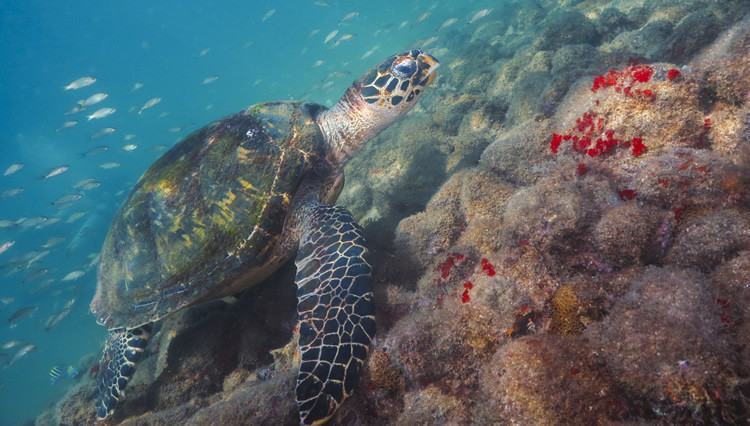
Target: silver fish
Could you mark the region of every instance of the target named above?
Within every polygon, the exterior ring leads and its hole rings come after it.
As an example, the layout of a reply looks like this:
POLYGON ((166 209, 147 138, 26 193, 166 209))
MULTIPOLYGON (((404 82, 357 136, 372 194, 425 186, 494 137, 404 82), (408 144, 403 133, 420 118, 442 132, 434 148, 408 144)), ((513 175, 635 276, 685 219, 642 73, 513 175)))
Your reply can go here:
POLYGON ((326 44, 328 43, 335 38, 339 31, 340 30, 333 30, 328 34, 324 40, 324 44, 326 44))
POLYGON ((74 202, 79 200, 84 196, 81 194, 69 194, 63 196, 52 202, 51 203, 52 205, 57 206, 63 206, 74 202))
POLYGON ((124 141, 129 141, 135 138, 137 136, 133 134, 126 134, 123 138, 124 141))
POLYGON ((15 245, 15 241, 11 240, 12 241, 7 241, 1 244, 0 245, 0 254, 4 253, 5 252, 15 245))
POLYGON ((77 79, 68 84, 69 85, 64 86, 64 90, 75 90, 92 85, 96 82, 95 78, 89 76, 85 76, 77 79))
POLYGON ((89 179, 85 179, 78 182, 73 186, 74 189, 87 190, 89 190, 97 188, 101 186, 101 182, 95 179, 91 178, 89 179))
POLYGON ((439 39, 437 36, 433 36, 421 42, 420 46, 422 47, 426 47, 432 44, 438 40, 439 39))
POLYGON ((56 132, 59 132, 65 129, 71 128, 77 125, 78 123, 78 121, 72 120, 68 120, 70 121, 65 121, 61 126, 60 128, 56 129, 56 132))
POLYGON ((87 271, 90 270, 98 265, 100 260, 100 257, 99 253, 94 253, 89 255, 90 259, 89 263, 87 264, 86 269, 87 271))
POLYGON ((94 139, 98 139, 100 138, 114 133, 117 130, 114 128, 108 127, 102 129, 95 133, 89 138, 94 139))
POLYGON ((53 218, 49 218, 35 227, 35 229, 41 229, 55 224, 60 222, 61 220, 60 218, 56 217, 51 217, 53 218))
POLYGON ((151 108, 155 106, 161 102, 161 98, 156 97, 148 100, 143 105, 138 112, 139 115, 143 113, 146 110, 151 108))
POLYGON ((361 59, 365 59, 372 55, 373 54, 378 50, 380 49, 380 45, 376 45, 364 53, 361 57, 361 59))
POLYGON ((211 49, 209 48, 204 48, 199 52, 199 56, 201 57, 205 56, 209 53, 211 49))
POLYGON ((50 170, 44 177, 43 175, 43 179, 50 179, 50 178, 58 176, 64 173, 69 170, 70 167, 67 165, 63 165, 50 170))
POLYGON ((49 331, 56 326, 72 312, 72 308, 64 308, 59 312, 49 317, 45 323, 45 331, 49 331))
POLYGON ((103 153, 108 151, 109 149, 106 145, 101 145, 96 147, 92 148, 85 152, 81 154, 81 157, 87 157, 103 153))
POLYGON ((220 78, 217 76, 210 76, 203 79, 202 84, 206 85, 209 84, 210 84, 218 80, 220 78))
POLYGON ((263 16, 261 20, 263 22, 265 22, 266 21, 276 13, 276 9, 270 9, 272 10, 268 10, 263 16))
POLYGON ((7 199, 5 198, 10 198, 18 195, 24 192, 24 188, 14 188, 8 189, 0 193, 0 198, 7 199))
POLYGON ((7 350, 11 349, 24 343, 18 340, 10 340, 3 343, 2 348, 2 349, 7 350))
POLYGON ((489 15, 489 14, 494 10, 490 8, 488 9, 482 9, 476 12, 472 17, 469 22, 469 23, 473 23, 480 19, 489 15))
POLYGON ((8 176, 13 174, 21 170, 24 166, 24 164, 20 163, 15 163, 13 164, 12 164, 5 170, 3 174, 4 176, 8 176))
POLYGON ((74 222, 83 217, 88 213, 84 212, 75 212, 70 215, 65 222, 69 224, 74 222))
POLYGON ((14 357, 10 360, 9 365, 13 364, 28 354, 36 349, 36 346, 32 344, 28 344, 24 346, 13 356, 14 357))
POLYGON ((120 163, 114 162, 105 162, 107 163, 100 164, 99 167, 100 168, 107 170, 108 169, 113 169, 119 167, 120 167, 120 163))
POLYGON ((27 229, 31 228, 36 227, 50 220, 50 218, 43 216, 39 216, 35 217, 28 218, 24 217, 20 218, 15 223, 22 228, 27 229))
POLYGON ((47 249, 53 248, 54 247, 65 241, 67 239, 64 237, 51 237, 40 247, 47 249))
POLYGON ((94 232, 93 231, 103 217, 99 208, 89 213, 87 218, 75 233, 69 240, 66 249, 70 252, 77 250, 81 245, 90 240, 94 232))
POLYGON ((42 268, 34 271, 27 275, 28 276, 24 279, 24 283, 37 281, 50 272, 48 268, 42 268))
POLYGON ((122 149, 127 152, 131 152, 137 149, 137 145, 133 144, 127 144, 123 146, 122 149))
POLYGON ((78 101, 78 105, 85 107, 91 106, 101 102, 108 98, 109 95, 106 93, 96 93, 87 98, 88 99, 78 101))
POLYGON ((27 306, 19 309, 15 312, 8 318, 8 322, 10 323, 10 327, 13 328, 17 326, 18 322, 34 314, 38 310, 38 306, 27 306))
POLYGON ((7 228, 9 228, 17 225, 18 224, 14 221, 9 220, 5 219, 0 219, 0 229, 7 228))
POLYGON ((345 34, 341 36, 340 36, 338 40, 335 42, 335 46, 337 46, 341 44, 341 42, 348 41, 353 39, 353 35, 351 34, 345 34))
POLYGON ((454 18, 449 18, 442 23, 438 30, 442 30, 451 26, 458 22, 458 19, 454 18))
POLYGON ((105 118, 115 113, 117 109, 113 108, 105 107, 106 108, 101 108, 96 111, 93 113, 87 116, 88 121, 105 118))
POLYGON ((133 92, 141 89, 144 85, 142 82, 135 82, 132 87, 131 90, 131 92, 133 92))
POLYGON ((32 265, 47 256, 51 252, 48 250, 44 250, 44 251, 33 254, 35 255, 27 262, 26 269, 30 269, 32 265))
POLYGON ((1 297, 0 299, 0 303, 7 305, 14 302, 16 298, 12 297, 1 297))
POLYGON ((62 280, 63 282, 72 281, 76 280, 80 278, 84 275, 86 274, 86 272, 81 270, 76 270, 67 274, 62 280))
POLYGON ((349 13, 342 18, 340 22, 345 22, 355 18, 358 16, 359 16, 359 12, 354 11, 349 13))
POLYGON ((65 115, 71 115, 76 114, 84 110, 84 108, 83 107, 79 105, 76 105, 66 112, 65 111, 65 115))

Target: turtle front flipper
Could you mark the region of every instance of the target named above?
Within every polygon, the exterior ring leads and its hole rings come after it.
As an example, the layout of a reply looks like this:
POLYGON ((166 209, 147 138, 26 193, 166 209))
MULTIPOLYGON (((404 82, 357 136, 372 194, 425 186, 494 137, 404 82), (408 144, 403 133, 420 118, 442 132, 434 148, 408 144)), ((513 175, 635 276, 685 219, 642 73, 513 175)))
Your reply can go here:
POLYGON ((295 262, 297 270, 296 276, 299 324, 299 347, 301 354, 301 363, 296 386, 296 398, 300 413, 301 425, 320 424, 329 419, 344 400, 351 395, 358 381, 360 371, 375 333, 374 307, 371 280, 371 267, 365 259, 366 249, 362 230, 347 210, 337 206, 327 206, 315 203, 309 203, 302 208, 302 225, 299 250, 295 262))
POLYGON ((150 336, 150 325, 130 329, 122 329, 110 330, 100 362, 96 380, 96 415, 99 420, 105 419, 113 413, 117 403, 124 395, 123 391, 135 370, 136 364, 140 359, 150 336))

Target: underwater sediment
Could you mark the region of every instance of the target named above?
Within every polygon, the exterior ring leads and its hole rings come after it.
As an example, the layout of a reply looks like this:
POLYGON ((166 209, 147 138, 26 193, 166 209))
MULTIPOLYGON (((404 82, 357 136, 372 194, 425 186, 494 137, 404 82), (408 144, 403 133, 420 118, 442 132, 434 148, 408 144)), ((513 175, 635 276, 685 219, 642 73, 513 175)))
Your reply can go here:
MULTIPOLYGON (((341 407, 332 424, 456 424, 743 423, 747 417, 750 317, 750 11, 747 1, 518 2, 513 13, 453 32, 444 46, 433 53, 444 62, 443 76, 418 110, 373 141, 347 167, 347 183, 340 200, 364 226, 374 250, 378 335, 357 393, 341 407)), ((116 424, 297 424, 298 418, 293 393, 295 372, 293 351, 287 348, 295 321, 293 271, 288 267, 232 304, 218 302, 180 312, 164 320, 111 423, 116 424)), ((40 424, 93 424, 93 382, 84 381, 36 421, 40 424)))

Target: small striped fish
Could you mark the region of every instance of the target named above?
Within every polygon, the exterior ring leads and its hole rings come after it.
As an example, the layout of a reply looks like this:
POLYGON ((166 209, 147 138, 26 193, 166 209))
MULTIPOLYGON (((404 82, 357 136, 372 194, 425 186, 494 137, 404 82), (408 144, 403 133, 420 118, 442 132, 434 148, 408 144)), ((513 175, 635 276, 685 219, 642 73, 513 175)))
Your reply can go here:
POLYGON ((49 373, 50 377, 50 384, 54 384, 62 377, 63 373, 63 369, 59 366, 54 366, 50 369, 49 373))

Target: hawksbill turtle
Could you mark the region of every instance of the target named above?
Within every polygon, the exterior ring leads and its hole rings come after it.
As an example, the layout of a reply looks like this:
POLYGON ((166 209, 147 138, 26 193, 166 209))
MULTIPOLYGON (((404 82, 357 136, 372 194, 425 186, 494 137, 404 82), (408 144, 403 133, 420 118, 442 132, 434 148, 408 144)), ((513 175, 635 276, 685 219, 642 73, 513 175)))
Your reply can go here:
POLYGON ((367 249, 362 230, 348 211, 334 204, 344 184, 343 166, 370 139, 413 108, 424 89, 433 81, 439 63, 433 56, 416 49, 389 57, 357 80, 331 109, 316 104, 294 101, 262 103, 198 129, 168 151, 144 173, 113 220, 102 247, 96 292, 90 307, 98 323, 107 327, 108 333, 96 381, 96 417, 102 420, 112 415, 148 343, 152 323, 182 308, 232 295, 262 281, 295 256, 299 331, 298 344, 301 360, 295 390, 301 425, 325 423, 354 389, 375 331, 370 265, 366 259, 367 249))

